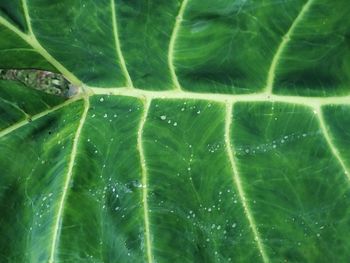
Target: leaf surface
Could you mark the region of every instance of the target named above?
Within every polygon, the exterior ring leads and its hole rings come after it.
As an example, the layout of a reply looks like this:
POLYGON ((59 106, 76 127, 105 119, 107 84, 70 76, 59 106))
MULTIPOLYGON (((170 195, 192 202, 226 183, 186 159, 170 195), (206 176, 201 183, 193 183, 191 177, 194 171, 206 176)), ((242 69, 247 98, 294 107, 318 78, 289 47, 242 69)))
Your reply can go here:
POLYGON ((75 97, 66 100, 29 89, 20 84, 8 81, 0 82, 0 261, 9 262, 290 262, 346 262, 349 257, 350 208, 350 133, 350 117, 349 18, 350 6, 344 1, 331 2, 324 0, 292 1, 201 1, 197 0, 169 1, 76 1, 23 0, 19 1, 0 1, 0 68, 34 68, 59 72, 81 91, 75 97))

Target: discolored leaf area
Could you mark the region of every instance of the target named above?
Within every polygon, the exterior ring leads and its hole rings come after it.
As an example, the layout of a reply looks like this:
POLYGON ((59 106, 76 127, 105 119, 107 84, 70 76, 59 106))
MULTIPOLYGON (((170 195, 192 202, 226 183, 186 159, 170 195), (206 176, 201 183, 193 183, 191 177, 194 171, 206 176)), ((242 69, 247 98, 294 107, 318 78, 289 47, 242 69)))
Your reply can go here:
POLYGON ((82 0, 0 0, 0 69, 38 69, 62 74, 79 92, 68 99, 43 93, 13 81, 0 80, 0 262, 32 262, 150 262, 348 262, 350 255, 350 38, 350 6, 346 0, 244 1, 171 0, 167 1, 82 0))

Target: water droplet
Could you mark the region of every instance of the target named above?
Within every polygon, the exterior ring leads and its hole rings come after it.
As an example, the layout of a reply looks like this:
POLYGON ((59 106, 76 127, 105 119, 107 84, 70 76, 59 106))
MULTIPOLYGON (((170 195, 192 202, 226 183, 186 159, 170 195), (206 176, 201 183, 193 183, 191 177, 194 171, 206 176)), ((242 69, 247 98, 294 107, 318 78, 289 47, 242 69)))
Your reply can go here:
POLYGON ((165 115, 161 115, 163 116, 160 116, 161 120, 166 120, 166 116, 165 115))

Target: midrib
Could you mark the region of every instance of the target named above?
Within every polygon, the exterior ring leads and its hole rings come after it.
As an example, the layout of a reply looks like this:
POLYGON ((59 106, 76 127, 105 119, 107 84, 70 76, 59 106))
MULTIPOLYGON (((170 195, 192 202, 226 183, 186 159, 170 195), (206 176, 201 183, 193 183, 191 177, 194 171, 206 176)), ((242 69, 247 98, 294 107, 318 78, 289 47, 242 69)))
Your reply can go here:
POLYGON ((316 108, 323 105, 334 104, 350 104, 350 95, 343 96, 323 97, 290 96, 284 95, 269 94, 264 92, 260 93, 244 94, 230 94, 208 93, 199 93, 193 92, 172 90, 162 91, 150 91, 138 89, 120 88, 107 88, 89 87, 85 87, 86 92, 91 95, 103 95, 126 96, 134 97, 142 99, 146 98, 149 99, 184 99, 203 100, 221 102, 225 103, 230 102, 276 102, 303 105, 316 108))

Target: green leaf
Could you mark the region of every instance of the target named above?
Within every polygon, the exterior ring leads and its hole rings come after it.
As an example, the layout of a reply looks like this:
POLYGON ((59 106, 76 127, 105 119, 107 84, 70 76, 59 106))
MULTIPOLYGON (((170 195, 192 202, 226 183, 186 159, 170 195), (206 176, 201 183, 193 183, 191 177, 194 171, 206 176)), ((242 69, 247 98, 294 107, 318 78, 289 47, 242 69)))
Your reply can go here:
POLYGON ((21 69, 29 68, 59 72, 80 90, 78 94, 67 100, 30 89, 16 82, 0 80, 0 262, 10 262, 281 262, 347 262, 349 258, 350 206, 350 57, 349 20, 350 6, 345 0, 263 1, 210 1, 188 0, 179 1, 69 0, 18 0, 0 2, 0 68, 21 69))

